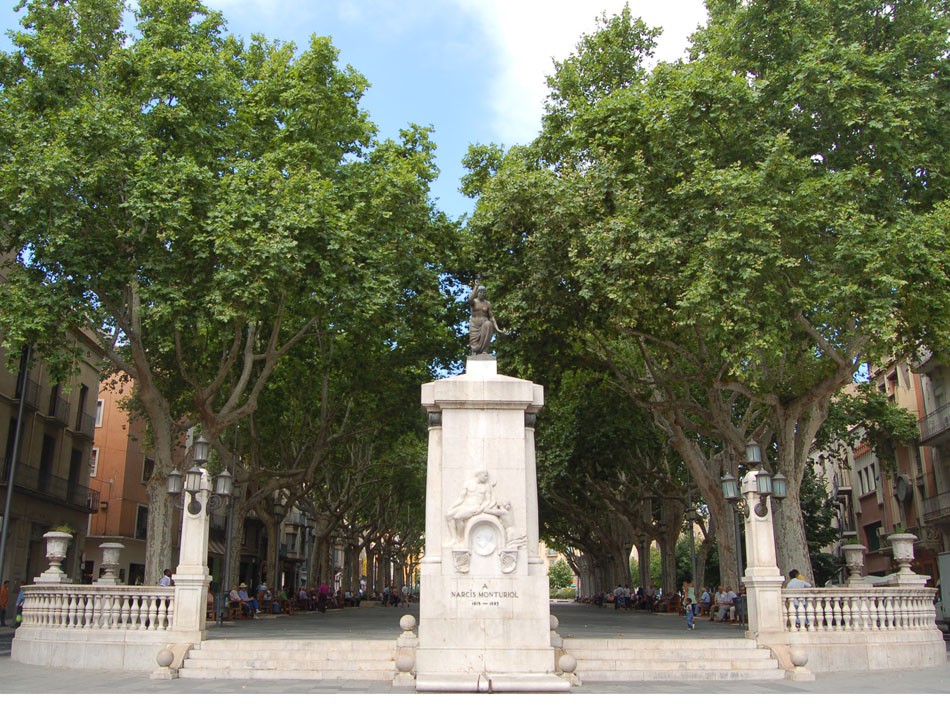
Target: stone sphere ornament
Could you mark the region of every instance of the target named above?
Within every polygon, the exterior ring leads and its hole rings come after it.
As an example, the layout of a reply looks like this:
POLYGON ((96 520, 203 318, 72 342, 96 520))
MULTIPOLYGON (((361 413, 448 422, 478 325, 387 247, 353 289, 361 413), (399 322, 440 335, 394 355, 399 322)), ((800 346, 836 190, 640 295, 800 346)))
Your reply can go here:
POLYGON ((576 658, 570 654, 563 654, 558 661, 558 665, 560 670, 565 673, 572 674, 576 671, 577 665, 576 658))
POLYGON ((174 660, 174 655, 172 651, 168 649, 162 649, 156 656, 156 661, 159 666, 165 668, 170 667, 174 660))
POLYGON ((400 673, 411 673, 414 667, 415 663, 414 657, 410 654, 406 653, 402 653, 395 659, 395 666, 400 673))
POLYGON ((404 631, 411 631, 415 629, 417 623, 415 617, 412 615, 406 614, 400 618, 400 623, 399 621, 400 628, 404 631))
POLYGON ((806 666, 808 662, 808 654, 802 649, 795 648, 790 650, 790 660, 794 666, 800 668, 806 666))

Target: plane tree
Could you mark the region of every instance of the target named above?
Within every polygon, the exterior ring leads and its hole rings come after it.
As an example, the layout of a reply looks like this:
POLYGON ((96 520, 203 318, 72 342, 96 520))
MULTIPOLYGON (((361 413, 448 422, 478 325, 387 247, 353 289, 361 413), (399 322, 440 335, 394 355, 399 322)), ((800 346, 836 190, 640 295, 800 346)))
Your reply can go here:
POLYGON ((379 314, 419 287, 399 282, 409 259, 421 265, 428 254, 428 222, 439 222, 426 196, 435 172, 428 132, 413 126, 396 141, 377 143, 374 126, 359 104, 368 82, 351 67, 340 67, 331 40, 314 36, 303 49, 255 36, 248 43, 227 34, 223 17, 194 0, 141 0, 133 10, 134 30, 124 31, 122 0, 31 1, 22 3, 22 30, 13 34, 14 50, 0 54, 0 248, 10 278, 3 286, 0 330, 9 353, 30 342, 55 367, 68 371, 72 358, 62 337, 67 328, 82 328, 95 336, 114 370, 134 379, 137 405, 148 424, 156 467, 148 486, 150 501, 146 579, 154 581, 171 560, 171 505, 164 493, 165 475, 182 461, 177 447, 186 431, 196 425, 226 454, 225 431, 254 413, 278 364, 315 329, 331 330, 361 309, 379 314), (411 219, 403 220, 403 209, 412 204, 411 219))
POLYGON ((509 306, 522 359, 557 353, 556 339, 580 344, 624 381, 629 393, 651 408, 699 487, 722 536, 727 509, 718 488, 723 466, 738 461, 748 439, 759 441, 772 469, 785 473, 790 495, 775 511, 779 565, 810 571, 799 493, 810 446, 836 392, 851 381, 863 362, 946 342, 950 324, 947 175, 950 135, 941 115, 947 100, 949 14, 945 1, 787 0, 780 2, 710 0, 708 25, 694 35, 688 60, 647 66, 655 34, 626 10, 581 39, 573 56, 555 65, 542 132, 530 145, 511 148, 475 147, 469 154, 468 190, 480 199, 471 223, 473 252, 489 262, 484 272, 500 276, 495 298, 509 306))
POLYGON ((630 581, 629 561, 632 548, 637 546, 641 561, 648 561, 649 543, 657 540, 666 559, 668 580, 661 583, 664 588, 672 587, 674 549, 686 509, 686 491, 681 464, 666 451, 664 435, 654 426, 651 415, 628 399, 608 373, 579 368, 566 372, 546 392, 547 405, 539 418, 537 442, 542 535, 547 542, 556 543, 573 552, 577 569, 583 576, 585 592, 611 590, 620 582, 630 581))

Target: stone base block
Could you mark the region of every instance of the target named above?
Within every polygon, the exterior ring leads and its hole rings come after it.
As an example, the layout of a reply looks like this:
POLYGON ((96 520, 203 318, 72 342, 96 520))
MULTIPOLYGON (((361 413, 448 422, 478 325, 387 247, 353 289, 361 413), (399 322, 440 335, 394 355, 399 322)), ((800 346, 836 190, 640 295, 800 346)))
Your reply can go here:
POLYGON ((792 669, 787 653, 789 649, 799 650, 807 656, 807 670, 816 673, 901 669, 934 667, 944 665, 947 659, 946 645, 938 629, 920 631, 815 633, 788 633, 776 638, 760 637, 757 642, 770 647, 785 668, 792 669))
POLYGON ((417 676, 416 687, 417 692, 498 693, 502 692, 519 693, 537 692, 552 693, 568 693, 571 687, 570 682, 554 674, 482 674, 465 676, 456 674, 441 675, 429 674, 417 676))
POLYGON ((12 646, 11 659, 20 663, 60 668, 152 672, 156 670, 156 655, 169 644, 179 644, 185 647, 195 642, 193 638, 174 632, 143 632, 112 630, 74 630, 22 627, 17 630, 12 646))

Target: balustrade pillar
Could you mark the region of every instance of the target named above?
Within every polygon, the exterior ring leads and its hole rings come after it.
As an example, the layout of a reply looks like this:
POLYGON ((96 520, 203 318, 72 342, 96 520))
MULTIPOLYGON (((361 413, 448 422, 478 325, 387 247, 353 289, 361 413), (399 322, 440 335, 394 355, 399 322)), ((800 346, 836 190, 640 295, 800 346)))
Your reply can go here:
POLYGON ((182 508, 182 521, 179 564, 173 576, 174 582, 175 606, 174 629, 180 632, 193 632, 196 640, 200 641, 205 637, 207 613, 207 592, 211 579, 207 565, 209 529, 208 503, 212 489, 210 477, 207 470, 201 469, 201 488, 193 498, 201 505, 197 513, 190 512, 188 507, 182 508))
POLYGON ((759 499, 756 483, 757 471, 751 471, 742 479, 742 493, 749 517, 746 521, 745 533, 747 556, 747 566, 742 581, 747 591, 749 626, 747 634, 750 638, 758 638, 763 634, 776 634, 785 630, 782 594, 783 578, 777 566, 771 507, 762 516, 756 514, 755 507, 759 499))

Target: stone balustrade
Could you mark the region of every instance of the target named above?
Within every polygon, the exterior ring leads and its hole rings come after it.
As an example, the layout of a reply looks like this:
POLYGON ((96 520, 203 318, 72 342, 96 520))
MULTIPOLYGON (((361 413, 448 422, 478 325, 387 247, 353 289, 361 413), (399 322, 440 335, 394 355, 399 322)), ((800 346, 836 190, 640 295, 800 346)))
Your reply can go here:
POLYGON ((25 588, 22 629, 115 630, 149 632, 163 632, 171 630, 174 622, 175 587, 59 585, 33 585, 25 588))
POLYGON ((784 626, 786 631, 801 633, 836 633, 935 630, 936 613, 934 603, 935 589, 915 587, 842 588, 786 589, 782 591, 784 626))

